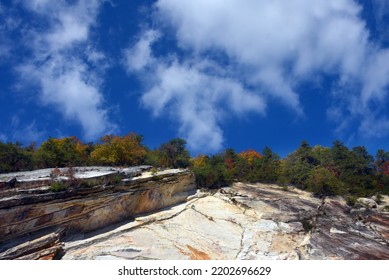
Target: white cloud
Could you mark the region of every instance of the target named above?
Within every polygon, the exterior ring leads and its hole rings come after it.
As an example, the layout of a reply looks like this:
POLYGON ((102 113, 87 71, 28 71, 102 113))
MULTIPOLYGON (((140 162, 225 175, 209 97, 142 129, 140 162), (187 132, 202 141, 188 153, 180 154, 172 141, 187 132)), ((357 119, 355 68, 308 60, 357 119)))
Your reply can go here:
POLYGON ((156 41, 159 37, 159 33, 154 30, 147 30, 135 45, 133 48, 126 49, 124 52, 125 61, 124 62, 126 68, 129 72, 138 71, 142 70, 149 65, 152 64, 154 59, 151 52, 151 44, 156 41))
POLYGON ((68 1, 58 1, 35 0, 23 2, 28 10, 41 18, 41 23, 46 22, 47 26, 43 31, 41 27, 33 26, 26 31, 26 44, 30 45, 34 55, 17 68, 23 80, 36 85, 40 88, 40 100, 46 107, 60 112, 67 120, 79 122, 84 131, 84 137, 88 140, 93 140, 105 133, 112 132, 116 127, 110 123, 107 110, 103 108, 104 100, 101 90, 102 84, 102 75, 106 66, 104 54, 98 51, 92 44, 90 38, 90 31, 95 23, 102 1, 97 0, 87 1, 73 1, 71 5, 68 1))
POLYGON ((389 81, 389 59, 388 50, 382 49, 369 39, 369 31, 361 18, 361 6, 353 0, 272 0, 248 0, 244 1, 202 0, 191 1, 171 0, 158 0, 155 6, 158 22, 165 22, 166 26, 157 31, 147 31, 140 37, 139 41, 127 50, 127 70, 140 72, 143 78, 148 74, 151 78, 143 82, 150 87, 144 92, 143 101, 157 115, 168 108, 180 124, 181 129, 193 146, 204 146, 206 142, 213 143, 212 149, 221 148, 222 138, 220 111, 225 114, 237 112, 236 108, 240 108, 240 114, 252 111, 263 112, 268 99, 280 101, 300 115, 304 115, 304 104, 301 104, 300 94, 297 90, 303 83, 313 81, 318 75, 325 74, 339 76, 332 96, 335 106, 329 109, 329 116, 336 114, 343 117, 339 122, 339 129, 343 130, 349 124, 356 120, 360 123, 359 129, 361 134, 376 136, 383 136, 370 130, 366 123, 372 118, 386 128, 386 116, 376 118, 378 110, 382 110, 377 103, 387 100, 387 88, 389 81), (152 54, 152 44, 172 30, 178 46, 186 55, 170 54, 174 62, 167 63, 168 58, 163 59, 152 54), (227 62, 207 59, 208 63, 217 65, 212 73, 197 66, 209 53, 225 55, 227 62), (224 99, 228 96, 236 96, 233 100, 229 99, 228 106, 222 106, 213 96, 224 99), (256 99, 260 106, 255 110, 246 104, 251 103, 250 99, 256 99), (240 90, 233 91, 230 83, 240 90), (203 143, 193 139, 207 139, 203 143), (158 38, 149 34, 160 34, 158 38))
POLYGON ((158 36, 154 36, 155 32, 149 30, 133 47, 125 50, 127 71, 139 71, 151 83, 142 97, 142 104, 153 111, 155 116, 168 115, 179 124, 179 134, 188 139, 189 147, 193 150, 216 150, 221 147, 223 140, 223 134, 219 125, 221 120, 225 119, 227 114, 232 113, 239 115, 249 112, 264 113, 265 105, 261 97, 244 88, 241 82, 228 76, 226 72, 219 68, 210 61, 195 59, 181 64, 174 55, 168 59, 158 59, 152 55, 151 46, 158 36))

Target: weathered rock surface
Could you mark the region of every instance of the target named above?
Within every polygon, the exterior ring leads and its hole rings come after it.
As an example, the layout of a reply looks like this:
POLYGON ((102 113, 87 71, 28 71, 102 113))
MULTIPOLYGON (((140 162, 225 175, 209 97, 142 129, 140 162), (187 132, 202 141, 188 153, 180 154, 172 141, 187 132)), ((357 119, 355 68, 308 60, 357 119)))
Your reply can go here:
POLYGON ((143 172, 144 168, 140 168, 120 170, 116 169, 104 170, 83 169, 72 175, 70 179, 65 176, 64 181, 73 180, 66 190, 53 192, 47 184, 51 171, 47 170, 34 172, 40 174, 38 177, 34 174, 29 173, 2 175, 7 180, 11 177, 16 178, 18 182, 16 188, 2 192, 0 198, 0 259, 27 258, 49 258, 61 249, 62 245, 59 241, 54 243, 50 237, 61 227, 66 235, 77 233, 85 233, 126 220, 132 219, 132 217, 186 201, 187 197, 195 192, 194 175, 186 170, 171 170, 161 171, 154 175, 149 172, 143 172), (46 185, 41 182, 46 181, 46 185))
POLYGON ((0 175, 0 259, 134 259, 371 259, 389 259, 389 213, 385 211, 389 204, 389 197, 383 197, 380 205, 371 199, 359 199, 360 208, 350 208, 342 198, 317 199, 308 193, 292 188, 285 192, 279 186, 258 184, 254 185, 240 183, 215 191, 195 191, 194 175, 185 170, 167 170, 152 174, 149 166, 122 169, 94 167, 55 170, 55 179, 52 169, 0 175), (49 185, 54 181, 67 184, 67 189, 54 192, 49 185))
POLYGON ((85 235, 77 235, 65 240, 63 259, 224 259, 261 259, 265 260, 280 259, 389 259, 389 214, 373 209, 357 210, 349 207, 342 198, 317 199, 306 193, 298 190, 282 191, 280 187, 260 184, 252 185, 237 183, 232 186, 212 193, 199 191, 195 196, 189 197, 187 202, 147 215, 139 216, 130 221, 85 235))

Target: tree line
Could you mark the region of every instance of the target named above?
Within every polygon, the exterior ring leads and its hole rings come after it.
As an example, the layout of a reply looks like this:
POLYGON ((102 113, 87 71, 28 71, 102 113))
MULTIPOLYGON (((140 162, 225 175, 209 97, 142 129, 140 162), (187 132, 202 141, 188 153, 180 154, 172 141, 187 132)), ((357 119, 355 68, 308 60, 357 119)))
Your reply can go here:
POLYGON ((103 136, 98 143, 84 143, 76 137, 54 138, 50 138, 42 143, 39 147, 34 143, 24 147, 21 143, 4 143, 0 141, 0 173, 13 172, 56 167, 83 166, 101 165, 106 166, 131 166, 147 164, 159 167, 185 168, 189 166, 190 158, 189 153, 185 148, 186 143, 184 139, 177 138, 162 144, 159 148, 152 150, 143 144, 143 137, 132 132, 124 136, 110 135, 103 136))
POLYGON ((302 141, 299 147, 286 157, 282 159, 267 146, 261 153, 251 150, 237 154, 230 148, 219 154, 210 156, 201 155, 191 160, 193 170, 196 175, 197 184, 201 187, 208 187, 215 188, 232 183, 235 180, 249 182, 273 183, 282 186, 292 185, 301 189, 312 192, 318 196, 326 196, 341 195, 353 197, 362 196, 370 196, 376 194, 389 194, 389 152, 380 149, 374 158, 363 145, 350 149, 339 141, 335 141, 331 147, 316 146, 311 147, 307 141, 302 141))
POLYGON ((286 157, 282 159, 267 146, 260 152, 253 150, 249 150, 238 153, 231 148, 213 155, 201 155, 191 158, 186 148, 186 141, 180 138, 175 138, 154 149, 149 149, 143 142, 142 136, 132 132, 124 136, 108 135, 102 137, 98 143, 84 143, 75 137, 51 138, 42 143, 39 147, 35 144, 24 146, 20 143, 4 143, 0 141, 0 173, 55 167, 84 166, 98 165, 119 166, 150 165, 163 168, 191 168, 196 176, 196 182, 199 188, 217 188, 228 185, 235 181, 273 183, 283 186, 292 185, 304 190, 310 191, 319 196, 343 195, 350 196, 366 196, 376 194, 389 194, 389 152, 379 149, 374 158, 363 145, 350 149, 339 141, 335 141, 331 147, 316 146, 312 147, 307 141, 302 141, 299 147, 286 157))

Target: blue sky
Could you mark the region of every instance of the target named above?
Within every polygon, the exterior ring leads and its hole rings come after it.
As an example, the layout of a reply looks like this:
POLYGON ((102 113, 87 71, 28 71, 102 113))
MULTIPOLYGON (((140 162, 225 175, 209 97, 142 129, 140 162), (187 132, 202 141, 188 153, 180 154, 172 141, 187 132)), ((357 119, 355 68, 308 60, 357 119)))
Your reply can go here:
POLYGON ((304 138, 310 143, 330 146, 335 139, 339 139, 349 146, 365 145, 373 154, 378 148, 389 149, 389 2, 384 0, 363 1, 349 0, 246 0, 199 0, 193 1, 171 0, 145 1, 109 0, 16 0, 12 1, 0 0, 0 141, 40 142, 50 137, 77 136, 85 141, 96 141, 103 135, 112 133, 121 135, 134 131, 144 136, 145 144, 153 148, 175 137, 185 138, 193 155, 200 153, 214 153, 233 146, 238 152, 250 148, 261 150, 267 145, 283 156, 294 150, 304 138))

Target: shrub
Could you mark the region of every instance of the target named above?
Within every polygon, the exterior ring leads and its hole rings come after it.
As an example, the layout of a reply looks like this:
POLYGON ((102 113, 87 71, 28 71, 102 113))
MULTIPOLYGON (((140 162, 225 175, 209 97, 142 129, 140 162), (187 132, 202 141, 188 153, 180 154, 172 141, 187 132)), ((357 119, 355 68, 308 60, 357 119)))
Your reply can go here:
POLYGON ((283 185, 282 187, 282 191, 286 191, 285 192, 289 191, 289 189, 287 185, 283 185))
POLYGON ((158 175, 157 174, 158 172, 156 168, 154 166, 150 171, 152 176, 158 175))
POLYGON ((378 193, 375 198, 375 200, 377 204, 381 204, 382 202, 383 196, 382 195, 378 193))
POLYGON ((320 166, 313 169, 310 173, 307 183, 308 189, 314 192, 315 195, 320 196, 330 196, 337 195, 341 194, 339 187, 341 183, 330 171, 325 168, 320 166))
POLYGON ((50 190, 54 192, 59 192, 64 191, 68 188, 67 187, 63 182, 59 181, 53 181, 50 186, 50 190))
POLYGON ((307 232, 311 231, 314 227, 309 219, 305 218, 301 221, 304 231, 307 232))
POLYGON ((357 197, 350 195, 346 197, 346 201, 347 205, 352 206, 350 207, 354 207, 357 201, 357 197))

